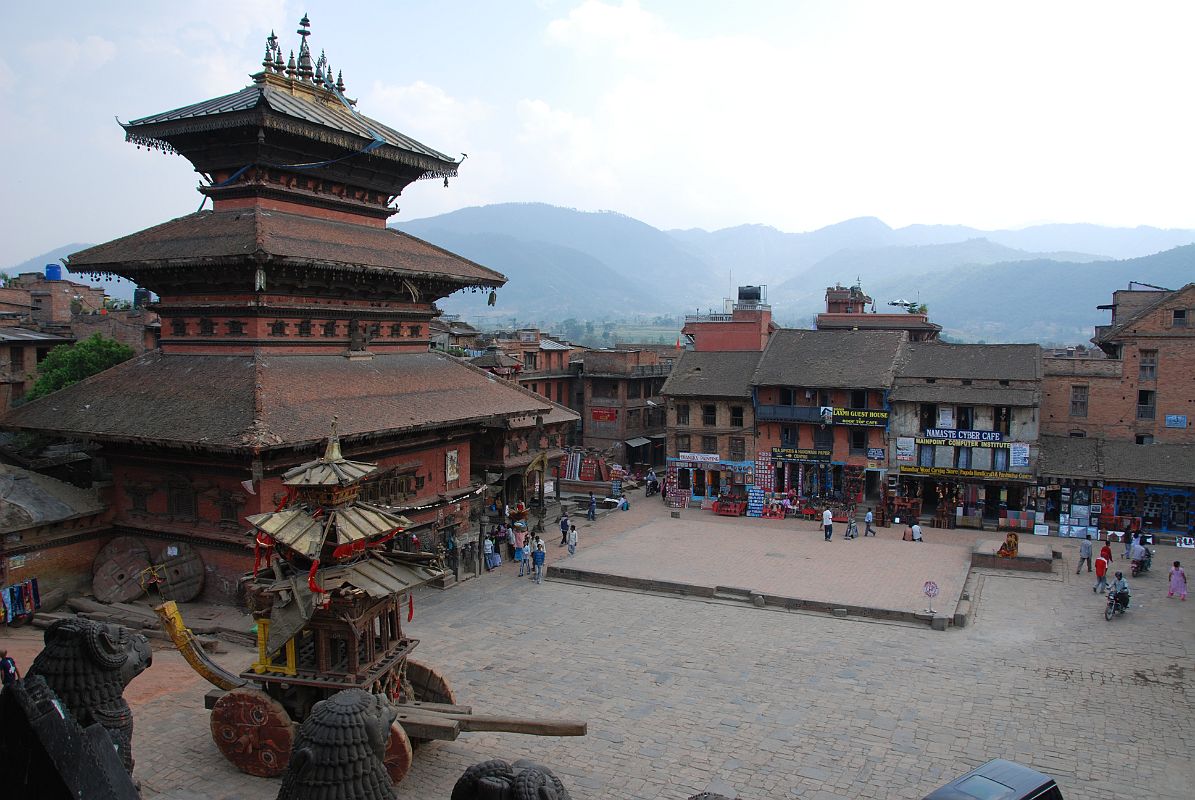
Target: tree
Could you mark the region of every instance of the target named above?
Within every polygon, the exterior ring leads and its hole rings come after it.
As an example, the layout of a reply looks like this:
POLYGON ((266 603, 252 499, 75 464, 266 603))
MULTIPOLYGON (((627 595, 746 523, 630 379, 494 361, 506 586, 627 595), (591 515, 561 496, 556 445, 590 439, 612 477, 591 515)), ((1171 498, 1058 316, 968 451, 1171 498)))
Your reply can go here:
POLYGON ((33 400, 75 383, 131 358, 135 354, 131 348, 112 339, 108 339, 97 333, 82 341, 68 345, 60 345, 52 349, 38 367, 38 378, 24 399, 33 400))

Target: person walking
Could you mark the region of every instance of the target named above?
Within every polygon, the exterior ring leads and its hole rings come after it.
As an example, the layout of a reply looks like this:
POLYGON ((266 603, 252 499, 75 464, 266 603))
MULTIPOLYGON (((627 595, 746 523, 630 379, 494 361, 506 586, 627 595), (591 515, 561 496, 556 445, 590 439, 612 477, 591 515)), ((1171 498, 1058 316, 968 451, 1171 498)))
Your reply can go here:
POLYGON ((1111 547, 1108 540, 1104 540, 1099 555, 1105 558, 1110 565, 1113 560, 1111 547))
POLYGON ((1169 574, 1169 586, 1168 597, 1173 597, 1177 592, 1183 602, 1187 599, 1187 581, 1184 570, 1180 567, 1180 562, 1175 560, 1169 574))
POLYGON ((16 683, 21 678, 14 659, 9 657, 6 649, 0 649, 0 689, 4 688, 16 683))
POLYGON ((833 519, 831 510, 827 507, 823 512, 822 517, 822 521, 824 532, 824 537, 825 541, 831 541, 833 530, 833 519))
POLYGON ((542 584, 543 577, 546 559, 546 552, 541 541, 532 554, 535 571, 535 583, 542 584))
POLYGON ((570 520, 566 510, 562 515, 559 521, 559 525, 561 533, 561 540, 558 546, 565 546, 567 543, 568 535, 570 524, 570 520))
POLYGON ((514 550, 514 561, 518 562, 519 568, 518 577, 522 577, 524 573, 525 565, 523 544, 521 539, 516 542, 513 542, 514 550))
POLYGON ((1131 556, 1132 548, 1136 541, 1138 534, 1134 532, 1125 534, 1123 539, 1124 543, 1124 550, 1123 557, 1125 560, 1129 560, 1131 556))
POLYGON ((1080 542, 1079 561, 1076 571, 1076 575, 1080 573, 1085 561, 1090 574, 1092 570, 1092 550, 1091 535, 1087 534, 1085 539, 1080 542))
POLYGON ((492 570, 494 565, 494 547, 492 538, 489 536, 485 536, 483 540, 483 553, 486 570, 487 572, 492 570))
POLYGON ((571 525, 569 530, 567 543, 569 556, 575 555, 578 539, 577 529, 575 525, 571 525))
POLYGON ((1095 559, 1095 573, 1097 580, 1092 590, 1094 592, 1101 592, 1106 590, 1108 585, 1107 580, 1107 573, 1110 563, 1110 558, 1105 557, 1102 552, 1101 555, 1095 559))
POLYGON ((587 519, 592 522, 596 520, 597 501, 592 491, 589 491, 589 498, 587 514, 587 519))
POLYGON ((874 537, 876 536, 876 532, 872 527, 874 520, 873 508, 869 507, 865 516, 865 529, 863 536, 865 537, 869 534, 874 537))

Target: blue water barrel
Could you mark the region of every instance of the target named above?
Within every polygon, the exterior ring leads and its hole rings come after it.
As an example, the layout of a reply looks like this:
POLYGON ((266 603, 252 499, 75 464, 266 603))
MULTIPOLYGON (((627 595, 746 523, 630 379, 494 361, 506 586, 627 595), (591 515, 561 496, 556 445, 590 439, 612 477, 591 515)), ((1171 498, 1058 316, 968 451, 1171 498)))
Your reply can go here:
POLYGON ((62 267, 58 264, 45 264, 45 276, 47 280, 57 281, 62 279, 62 267))

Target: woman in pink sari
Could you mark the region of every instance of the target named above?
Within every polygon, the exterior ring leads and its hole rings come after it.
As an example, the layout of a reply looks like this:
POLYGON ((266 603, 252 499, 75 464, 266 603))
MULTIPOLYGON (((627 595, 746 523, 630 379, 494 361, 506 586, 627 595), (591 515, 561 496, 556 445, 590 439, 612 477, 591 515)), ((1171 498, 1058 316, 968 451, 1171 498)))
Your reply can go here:
POLYGON ((1169 573, 1169 588, 1168 597, 1173 597, 1177 592, 1180 596, 1181 600, 1185 601, 1187 597, 1187 581, 1184 570, 1181 567, 1179 561, 1174 561, 1173 566, 1169 573))

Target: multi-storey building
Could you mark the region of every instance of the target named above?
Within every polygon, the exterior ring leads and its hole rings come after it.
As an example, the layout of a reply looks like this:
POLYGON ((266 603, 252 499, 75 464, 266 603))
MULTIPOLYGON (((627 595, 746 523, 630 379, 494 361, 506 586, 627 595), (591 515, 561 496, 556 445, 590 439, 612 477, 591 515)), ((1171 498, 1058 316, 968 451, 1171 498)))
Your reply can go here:
POLYGON ((643 350, 590 350, 584 354, 579 378, 584 446, 608 452, 613 460, 631 468, 661 465, 665 459, 665 410, 660 391, 672 367, 661 362, 657 353, 643 350))
POLYGON ((687 490, 692 498, 716 497, 728 491, 740 495, 745 494, 745 485, 751 482, 756 454, 755 418, 752 400, 751 379, 760 357, 760 352, 710 351, 685 351, 660 391, 667 402, 668 462, 670 469, 676 468, 677 490, 687 490))
POLYGON ((908 313, 876 313, 873 298, 865 294, 858 284, 850 287, 836 286, 826 288, 826 311, 815 318, 815 328, 819 330, 902 330, 907 332, 910 341, 932 341, 938 339, 942 326, 929 322, 926 314, 921 312, 915 304, 893 303, 908 308, 908 313), (870 304, 871 311, 866 310, 870 304))
POLYGON ((13 325, 5 325, 0 320, 0 413, 7 411, 31 389, 37 377, 37 366, 55 346, 70 343, 73 339, 13 325))
POLYGON ((725 300, 725 312, 690 315, 686 315, 681 334, 688 339, 693 349, 700 352, 712 351, 759 352, 766 347, 770 338, 779 328, 772 320, 771 308, 766 301, 766 286, 740 286, 736 302, 725 300))
POLYGON ((795 489, 804 496, 838 497, 853 502, 880 498, 886 471, 886 431, 889 415, 886 392, 891 387, 900 351, 908 336, 902 331, 825 331, 784 329, 774 333, 753 377, 760 460, 771 459, 772 485, 777 492, 795 489))
POLYGON ((940 511, 939 517, 954 517, 955 523, 979 527, 984 524, 1019 518, 1015 512, 1036 510, 1035 476, 1037 467, 1042 354, 1038 345, 989 345, 924 342, 905 345, 889 399, 892 413, 889 434, 900 495, 920 499, 924 515, 940 511))

